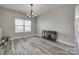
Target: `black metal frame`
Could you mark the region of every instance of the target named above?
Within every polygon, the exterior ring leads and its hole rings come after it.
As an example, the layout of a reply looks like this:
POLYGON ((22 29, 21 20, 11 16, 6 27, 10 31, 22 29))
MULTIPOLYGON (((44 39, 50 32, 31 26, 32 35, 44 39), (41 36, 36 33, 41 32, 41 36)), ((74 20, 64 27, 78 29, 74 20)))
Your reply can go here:
POLYGON ((1 40, 0 46, 1 46, 8 42, 9 38, 10 37, 2 37, 1 40))
POLYGON ((55 31, 43 30, 42 33, 42 37, 49 40, 56 42, 57 38, 57 32, 55 31), (52 36, 53 34, 53 38, 52 36))

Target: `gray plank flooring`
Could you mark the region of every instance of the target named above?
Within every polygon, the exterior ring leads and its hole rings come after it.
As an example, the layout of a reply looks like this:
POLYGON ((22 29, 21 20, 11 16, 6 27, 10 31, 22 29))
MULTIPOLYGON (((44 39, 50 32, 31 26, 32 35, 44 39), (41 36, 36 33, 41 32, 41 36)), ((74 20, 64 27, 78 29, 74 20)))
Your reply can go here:
POLYGON ((74 54, 73 51, 73 47, 69 46, 66 45, 58 42, 52 42, 48 40, 43 39, 39 37, 26 37, 28 38, 23 38, 19 39, 11 40, 5 45, 2 47, 0 47, 0 54, 3 55, 73 55, 74 54))

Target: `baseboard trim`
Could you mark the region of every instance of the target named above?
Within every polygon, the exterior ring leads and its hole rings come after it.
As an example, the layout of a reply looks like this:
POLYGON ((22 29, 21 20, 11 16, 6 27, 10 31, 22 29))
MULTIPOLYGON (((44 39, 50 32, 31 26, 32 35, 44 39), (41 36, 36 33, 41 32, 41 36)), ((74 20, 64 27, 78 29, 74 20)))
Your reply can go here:
POLYGON ((9 39, 12 40, 23 38, 27 37, 36 36, 36 34, 32 34, 34 35, 29 35, 25 36, 15 37, 9 39))
POLYGON ((67 45, 72 46, 74 47, 75 45, 64 41, 58 40, 56 41, 67 45))
POLYGON ((42 35, 36 34, 35 33, 36 36, 41 37, 42 37, 42 35))

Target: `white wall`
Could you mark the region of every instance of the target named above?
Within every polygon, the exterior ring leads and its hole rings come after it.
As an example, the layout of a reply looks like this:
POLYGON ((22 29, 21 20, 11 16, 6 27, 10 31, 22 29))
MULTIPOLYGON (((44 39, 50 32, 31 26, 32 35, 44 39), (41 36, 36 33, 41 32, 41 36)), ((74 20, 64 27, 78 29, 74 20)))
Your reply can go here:
POLYGON ((76 38, 75 43, 75 54, 79 54, 79 33, 78 28, 79 16, 79 5, 76 5, 75 8, 75 40, 76 38))
POLYGON ((74 44, 75 37, 74 33, 74 29, 75 15, 75 6, 73 5, 68 5, 64 7, 62 7, 51 12, 47 14, 43 15, 38 18, 37 24, 38 30, 38 34, 41 34, 42 30, 48 30, 57 31, 58 32, 58 36, 57 40, 60 41, 62 41, 66 43, 73 44, 74 44))
POLYGON ((36 33, 36 29, 35 24, 36 26, 36 21, 35 20, 37 19, 33 19, 32 22, 32 32, 30 33, 18 33, 20 34, 15 33, 15 22, 14 21, 15 17, 18 18, 24 18, 24 15, 21 13, 9 10, 1 8, 0 9, 0 26, 2 29, 2 35, 5 36, 15 37, 18 36, 24 36, 28 34, 35 34, 36 33))
POLYGON ((2 33, 2 29, 0 27, 0 45, 1 43, 2 33))
POLYGON ((76 5, 75 8, 75 18, 79 18, 79 5, 76 5))

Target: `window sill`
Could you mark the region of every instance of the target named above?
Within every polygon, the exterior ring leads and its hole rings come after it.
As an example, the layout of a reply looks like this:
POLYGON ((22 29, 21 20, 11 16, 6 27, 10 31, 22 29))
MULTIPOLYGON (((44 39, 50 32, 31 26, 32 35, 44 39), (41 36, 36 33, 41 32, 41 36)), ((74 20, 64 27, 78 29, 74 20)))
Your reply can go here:
POLYGON ((14 32, 17 34, 28 33, 32 33, 30 32, 14 32))

